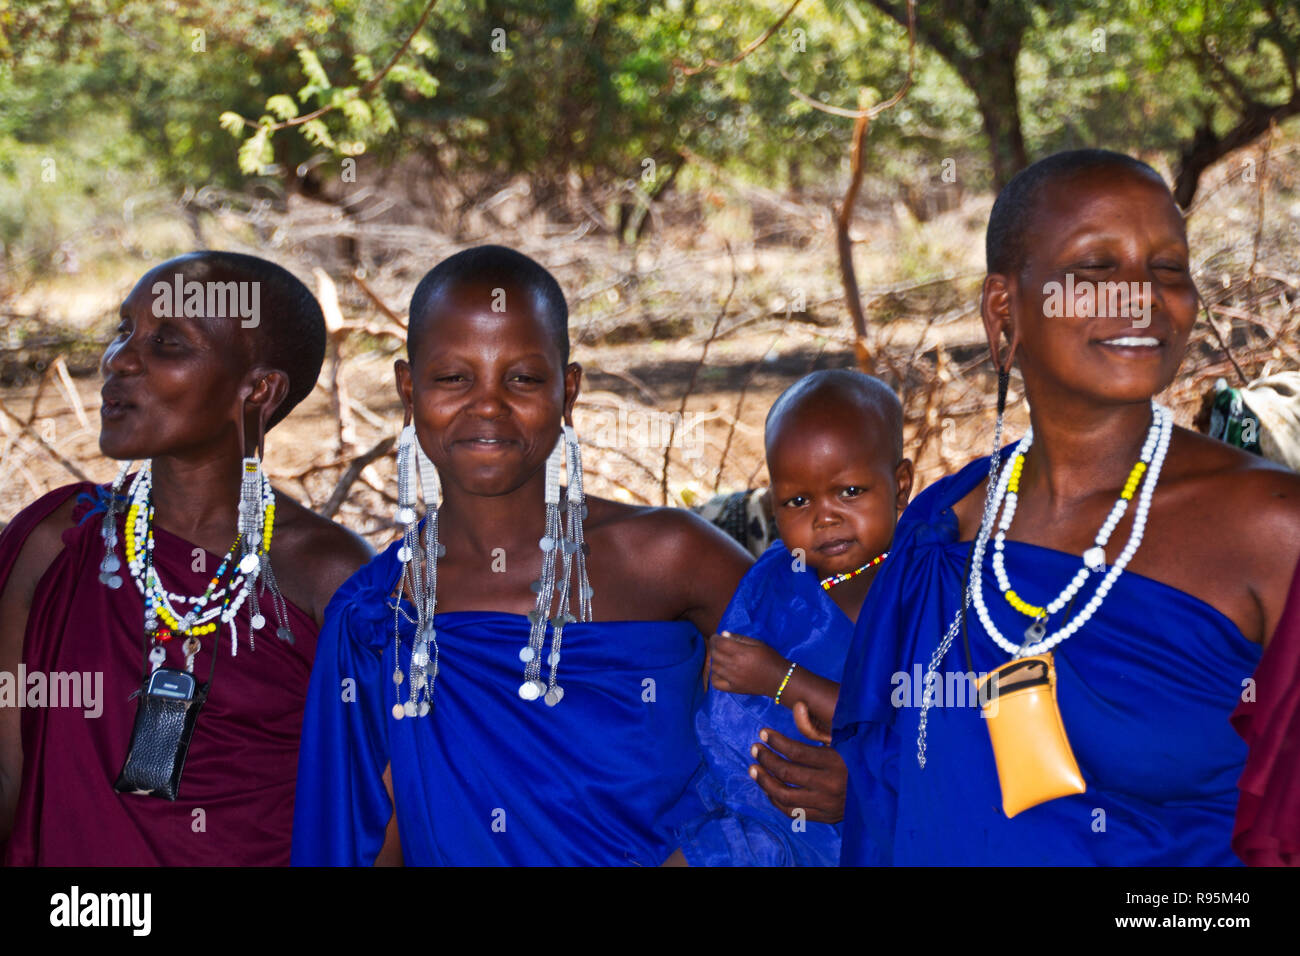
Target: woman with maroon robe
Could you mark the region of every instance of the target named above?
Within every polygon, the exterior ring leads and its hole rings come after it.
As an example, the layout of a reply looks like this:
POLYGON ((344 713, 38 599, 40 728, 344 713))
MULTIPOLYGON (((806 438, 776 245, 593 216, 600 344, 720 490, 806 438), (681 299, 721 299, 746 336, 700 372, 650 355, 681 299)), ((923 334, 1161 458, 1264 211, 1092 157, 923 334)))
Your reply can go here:
MULTIPOLYGON (((0 849, 8 865, 285 865, 289 858, 298 739, 318 628, 331 593, 372 554, 363 540, 260 484, 272 534, 261 567, 273 558, 278 590, 263 573, 238 607, 226 598, 227 617, 208 629, 146 630, 146 600, 122 551, 130 532, 122 515, 108 487, 84 483, 57 488, 17 515, 0 536, 0 849), (130 743, 151 638, 157 663, 181 671, 188 661, 196 681, 209 681, 174 800, 115 789, 130 743)), ((108 458, 148 463, 147 540, 157 585, 178 602, 239 591, 239 535, 243 461, 260 452, 261 436, 313 390, 326 349, 323 315, 309 290, 286 270, 253 256, 202 251, 166 262, 147 273, 122 304, 120 325, 104 356, 100 448, 108 458)))
POLYGON ((1285 608, 1255 672, 1253 692, 1244 694, 1232 717, 1232 723, 1249 746, 1245 767, 1239 782, 1240 795, 1232 842, 1235 853, 1250 866, 1300 866, 1300 563, 1294 573, 1285 608))

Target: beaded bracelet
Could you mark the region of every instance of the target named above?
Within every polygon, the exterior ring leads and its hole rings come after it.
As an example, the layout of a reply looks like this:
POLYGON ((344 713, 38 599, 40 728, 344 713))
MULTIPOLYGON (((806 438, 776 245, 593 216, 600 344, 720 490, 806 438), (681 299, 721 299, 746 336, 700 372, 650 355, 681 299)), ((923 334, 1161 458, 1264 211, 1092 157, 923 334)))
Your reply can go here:
POLYGON ((774 702, 779 706, 782 693, 788 684, 793 673, 797 666, 797 663, 791 663, 791 664, 774 697, 774 702))

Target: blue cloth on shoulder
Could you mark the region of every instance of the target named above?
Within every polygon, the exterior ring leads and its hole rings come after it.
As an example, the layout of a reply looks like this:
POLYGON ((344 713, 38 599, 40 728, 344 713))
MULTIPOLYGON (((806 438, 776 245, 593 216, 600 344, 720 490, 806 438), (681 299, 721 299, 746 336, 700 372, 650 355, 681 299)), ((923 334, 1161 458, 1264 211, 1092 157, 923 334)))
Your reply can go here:
MULTIPOLYGON (((566 694, 556 707, 518 697, 524 666, 517 655, 528 642, 529 622, 525 616, 492 612, 455 612, 436 615, 440 669, 430 715, 394 720, 394 613, 390 598, 400 573, 395 544, 349 579, 330 602, 321 634, 305 712, 299 762, 292 858, 294 865, 372 865, 392 811, 381 776, 391 762, 398 829, 406 865, 660 865, 676 849, 671 830, 700 807, 691 784, 702 760, 690 721, 702 695, 703 638, 690 622, 606 621, 565 627, 559 681, 566 694)), ((407 673, 414 625, 401 620, 400 669, 407 673)))
MULTIPOLYGON (((682 851, 691 865, 738 866, 836 865, 839 856, 840 826, 792 819, 773 806, 748 773, 751 746, 759 741, 759 732, 766 727, 797 740, 806 740, 797 730, 791 710, 767 697, 710 690, 695 722, 709 771, 697 783, 707 812, 681 828, 682 851)), ((720 629, 762 641, 802 668, 838 683, 854 626, 823 589, 816 574, 799 563, 780 540, 771 545, 742 579, 721 622, 720 629)))
MULTIPOLYGON (((1141 575, 1124 571, 1087 625, 1054 649, 1058 704, 1067 735, 1087 785, 1087 793, 1062 797, 1006 818, 988 731, 978 706, 945 693, 951 676, 964 676, 967 666, 960 635, 939 668, 945 692, 928 716, 926 768, 917 766, 917 736, 924 669, 962 603, 963 574, 972 544, 959 541, 954 506, 987 476, 988 457, 929 487, 904 511, 889 558, 871 587, 849 655, 835 717, 834 744, 850 768, 842 860, 845 865, 1229 865, 1238 862, 1229 847, 1246 746, 1227 722, 1262 653, 1222 613, 1193 596, 1141 575)), ((1077 571, 1080 556, 1008 540, 1005 551, 1006 570, 1017 591, 1030 603, 1045 604, 1077 571)), ((974 672, 986 673, 1010 659, 988 636, 972 608, 967 623, 974 672)), ((1004 635, 1023 634, 1028 620, 1005 604, 986 557, 983 587, 990 613, 1004 635)), ((1096 574, 1076 598, 1076 613, 1095 591, 1096 574)))

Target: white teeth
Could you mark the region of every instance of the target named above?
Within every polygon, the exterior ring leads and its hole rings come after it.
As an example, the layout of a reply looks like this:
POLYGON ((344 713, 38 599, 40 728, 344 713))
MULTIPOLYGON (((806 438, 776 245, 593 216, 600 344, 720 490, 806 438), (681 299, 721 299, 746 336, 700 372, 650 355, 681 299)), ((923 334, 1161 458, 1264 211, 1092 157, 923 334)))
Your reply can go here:
POLYGON ((1107 344, 1125 347, 1158 347, 1160 343, 1158 339, 1151 337, 1141 337, 1125 336, 1104 340, 1102 344, 1107 344))

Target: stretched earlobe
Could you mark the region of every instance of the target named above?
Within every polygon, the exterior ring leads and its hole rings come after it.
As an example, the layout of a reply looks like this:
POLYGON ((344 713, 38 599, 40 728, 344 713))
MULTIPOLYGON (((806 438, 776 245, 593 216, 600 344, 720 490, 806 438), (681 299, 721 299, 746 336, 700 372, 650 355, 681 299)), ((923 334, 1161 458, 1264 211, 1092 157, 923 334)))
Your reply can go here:
POLYGON ((412 420, 414 400, 412 374, 410 364, 404 359, 397 359, 394 363, 394 381, 396 392, 404 410, 404 425, 410 425, 412 420))
POLYGON ((239 454, 241 458, 247 457, 248 453, 246 437, 247 394, 242 394, 239 411, 236 417, 236 425, 239 454))
POLYGON ((1019 338, 1018 329, 1013 328, 1010 335, 1008 336, 1004 327, 1003 334, 1008 340, 1008 345, 1005 359, 995 359, 999 370, 1009 373, 1012 367, 1017 349, 1019 344, 1019 338))

